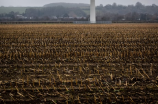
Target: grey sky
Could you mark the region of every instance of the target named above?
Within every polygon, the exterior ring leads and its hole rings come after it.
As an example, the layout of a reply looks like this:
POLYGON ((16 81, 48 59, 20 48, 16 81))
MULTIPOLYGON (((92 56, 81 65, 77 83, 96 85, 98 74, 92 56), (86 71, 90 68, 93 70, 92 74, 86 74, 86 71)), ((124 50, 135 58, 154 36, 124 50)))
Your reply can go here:
MULTIPOLYGON (((49 3, 61 2, 76 3, 88 3, 89 5, 90 1, 91 0, 0 0, 0 6, 42 6, 49 3)), ((109 4, 113 4, 114 2, 118 4, 126 5, 130 4, 134 4, 138 1, 145 5, 149 5, 154 4, 158 5, 158 0, 96 0, 96 5, 102 4, 104 5, 109 4)))

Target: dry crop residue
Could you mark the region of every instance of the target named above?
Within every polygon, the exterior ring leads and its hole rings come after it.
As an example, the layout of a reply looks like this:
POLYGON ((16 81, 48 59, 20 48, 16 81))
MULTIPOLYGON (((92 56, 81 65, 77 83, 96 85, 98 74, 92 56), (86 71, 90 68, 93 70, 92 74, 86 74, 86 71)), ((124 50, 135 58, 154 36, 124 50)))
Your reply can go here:
POLYGON ((158 24, 121 24, 99 25, 80 25, 68 24, 48 25, 44 24, 10 25, 0 25, 0 103, 36 103, 75 104, 79 103, 84 104, 88 104, 121 103, 119 104, 128 103, 158 103, 158 36, 158 24))

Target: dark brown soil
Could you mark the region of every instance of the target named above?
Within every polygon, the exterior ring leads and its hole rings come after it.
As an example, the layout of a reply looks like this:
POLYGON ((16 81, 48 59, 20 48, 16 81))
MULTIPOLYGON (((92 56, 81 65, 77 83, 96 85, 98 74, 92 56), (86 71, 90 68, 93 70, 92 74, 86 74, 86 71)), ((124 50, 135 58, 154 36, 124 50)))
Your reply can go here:
POLYGON ((158 104, 158 24, 113 24, 111 25, 0 25, 0 98, 0 103, 25 104, 78 104, 151 104, 158 104))

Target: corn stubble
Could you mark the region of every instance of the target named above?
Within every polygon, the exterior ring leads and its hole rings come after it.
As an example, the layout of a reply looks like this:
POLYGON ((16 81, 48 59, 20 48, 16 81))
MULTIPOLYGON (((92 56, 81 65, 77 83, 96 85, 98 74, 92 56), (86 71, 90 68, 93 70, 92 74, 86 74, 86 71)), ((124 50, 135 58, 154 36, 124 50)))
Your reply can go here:
POLYGON ((17 102, 22 103, 26 102, 31 103, 35 102, 40 103, 52 103, 56 104, 60 103, 67 104, 88 104, 129 103, 158 103, 158 82, 158 24, 122 24, 100 25, 78 25, 68 24, 48 25, 44 24, 30 25, 0 25, 0 98, 0 103, 12 103, 17 102))

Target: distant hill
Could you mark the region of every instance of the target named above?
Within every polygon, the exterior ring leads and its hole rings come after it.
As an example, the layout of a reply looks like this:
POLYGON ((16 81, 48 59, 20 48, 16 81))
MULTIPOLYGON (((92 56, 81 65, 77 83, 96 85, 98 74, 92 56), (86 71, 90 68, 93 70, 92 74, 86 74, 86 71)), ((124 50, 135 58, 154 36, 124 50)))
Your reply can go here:
POLYGON ((59 3, 52 3, 44 5, 44 7, 52 7, 61 6, 71 8, 75 7, 84 8, 89 8, 91 6, 89 4, 79 3, 66 3, 63 2, 59 3))
POLYGON ((25 10, 29 8, 36 8, 40 9, 42 7, 0 7, 0 14, 3 13, 10 13, 11 11, 15 12, 19 12, 20 14, 25 13, 25 10))
MULTIPOLYGON (((89 7, 90 5, 89 4, 79 3, 66 3, 60 2, 62 3, 52 3, 44 5, 43 7, 53 7, 61 6, 67 8, 81 8, 87 15, 86 11, 87 13, 87 8, 89 13, 89 7)), ((5 13, 10 13, 11 11, 15 12, 19 12, 20 14, 25 13, 25 10, 31 8, 41 9, 42 7, 0 7, 0 14, 5 13)))
POLYGON ((27 7, 0 7, 0 14, 3 13, 8 13, 12 11, 15 12, 24 13, 27 7))
POLYGON ((28 17, 42 17, 47 16, 51 17, 53 16, 62 17, 64 15, 69 15, 71 17, 84 17, 88 15, 80 8, 69 8, 61 6, 55 6, 53 7, 45 7, 38 9, 40 8, 30 8, 26 9, 25 15, 28 17))

